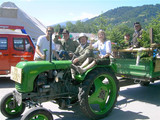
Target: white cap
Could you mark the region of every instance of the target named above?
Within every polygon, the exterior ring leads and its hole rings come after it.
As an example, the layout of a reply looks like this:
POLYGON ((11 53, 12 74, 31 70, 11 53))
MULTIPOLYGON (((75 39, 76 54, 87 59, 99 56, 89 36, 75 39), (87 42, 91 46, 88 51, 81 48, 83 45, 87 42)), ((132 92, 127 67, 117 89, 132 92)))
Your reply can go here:
POLYGON ((84 33, 80 33, 79 36, 78 40, 82 37, 86 37, 88 39, 87 35, 84 33))

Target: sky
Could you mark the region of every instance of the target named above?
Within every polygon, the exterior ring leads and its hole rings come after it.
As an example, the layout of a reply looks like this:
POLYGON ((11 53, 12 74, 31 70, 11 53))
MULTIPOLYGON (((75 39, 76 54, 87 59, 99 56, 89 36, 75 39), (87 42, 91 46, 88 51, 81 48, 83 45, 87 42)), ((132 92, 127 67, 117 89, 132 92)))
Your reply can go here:
MULTIPOLYGON (((19 8, 28 14, 36 18, 40 21, 45 25, 47 26, 63 22, 68 21, 83 20, 81 19, 89 18, 89 19, 99 15, 109 10, 119 7, 126 6, 130 6, 134 7, 138 6, 156 4, 160 4, 160 0, 11 0, 9 1, 15 3, 19 8)), ((8 2, 9 0, 0 0, 0 5, 4 2, 8 2)))

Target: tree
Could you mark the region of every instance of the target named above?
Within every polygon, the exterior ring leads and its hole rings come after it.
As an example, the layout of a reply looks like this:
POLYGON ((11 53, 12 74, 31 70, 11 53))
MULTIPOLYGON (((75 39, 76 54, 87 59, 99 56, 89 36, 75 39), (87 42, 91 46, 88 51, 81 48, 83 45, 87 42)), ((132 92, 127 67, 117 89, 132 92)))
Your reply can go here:
POLYGON ((79 20, 78 20, 75 25, 76 26, 76 30, 79 34, 80 33, 85 31, 85 28, 84 23, 79 20))
POLYGON ((147 25, 143 31, 142 35, 142 39, 138 39, 140 43, 141 46, 146 48, 149 47, 150 47, 150 43, 149 32, 150 28, 153 28, 153 38, 154 42, 160 44, 160 13, 155 17, 157 18, 152 18, 152 19, 148 26, 147 25))
POLYGON ((76 28, 74 24, 71 23, 73 22, 67 22, 66 25, 66 29, 70 31, 71 32, 76 32, 76 28))
POLYGON ((107 28, 107 19, 105 19, 105 17, 101 15, 99 16, 101 17, 96 18, 93 23, 92 25, 94 26, 91 26, 95 28, 93 28, 94 32, 93 30, 94 34, 96 30, 96 32, 101 29, 105 31, 107 28))
POLYGON ((109 39, 114 43, 116 43, 111 46, 116 49, 120 49, 124 48, 125 44, 124 46, 124 35, 126 34, 130 34, 130 36, 132 36, 133 30, 133 28, 129 28, 128 26, 121 24, 122 25, 115 26, 112 28, 111 26, 106 29, 107 38, 109 39))
POLYGON ((160 13, 155 17, 157 18, 153 18, 151 22, 147 28, 149 28, 147 29, 153 28, 153 38, 155 43, 160 43, 160 13))
POLYGON ((55 32, 59 32, 59 31, 61 27, 61 25, 59 24, 55 26, 54 25, 54 30, 55 32))

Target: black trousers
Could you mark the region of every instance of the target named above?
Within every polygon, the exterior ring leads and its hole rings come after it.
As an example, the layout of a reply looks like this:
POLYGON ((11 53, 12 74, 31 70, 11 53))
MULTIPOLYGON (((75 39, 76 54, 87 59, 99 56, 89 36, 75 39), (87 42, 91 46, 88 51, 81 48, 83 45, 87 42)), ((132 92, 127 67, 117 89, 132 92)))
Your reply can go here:
POLYGON ((109 65, 110 64, 110 60, 108 56, 107 58, 99 58, 95 59, 97 65, 109 65))

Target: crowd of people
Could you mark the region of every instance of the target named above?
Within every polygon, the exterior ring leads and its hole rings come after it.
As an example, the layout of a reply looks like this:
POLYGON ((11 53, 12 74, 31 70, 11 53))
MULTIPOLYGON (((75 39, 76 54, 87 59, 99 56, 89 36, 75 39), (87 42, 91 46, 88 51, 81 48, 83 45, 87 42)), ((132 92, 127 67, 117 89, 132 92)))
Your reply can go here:
MULTIPOLYGON (((110 64, 110 60, 109 58, 112 52, 111 47, 112 49, 111 42, 111 41, 106 39, 106 35, 104 30, 99 30, 97 34, 98 35, 98 39, 94 44, 91 40, 89 44, 88 42, 88 38, 85 33, 80 33, 78 39, 78 41, 70 38, 70 34, 68 30, 64 29, 58 34, 54 34, 54 28, 52 27, 47 27, 46 31, 46 35, 40 36, 37 41, 35 53, 34 60, 39 61, 44 59, 49 60, 49 48, 51 34, 53 36, 52 43, 52 54, 54 59, 59 60, 72 60, 71 71, 74 78, 75 73, 77 72, 80 74, 82 74, 89 69, 93 67, 97 64, 98 65, 105 65, 110 64), (59 45, 59 50, 56 49, 56 45, 59 45), (46 53, 45 55, 43 49, 47 49, 46 53)), ((133 48, 137 47, 136 48, 140 47, 140 43, 139 43, 138 39, 141 39, 143 30, 139 22, 135 22, 134 25, 135 32, 133 33, 132 40, 130 40, 131 38, 129 34, 126 34, 124 37, 125 43, 128 47, 133 48)))

